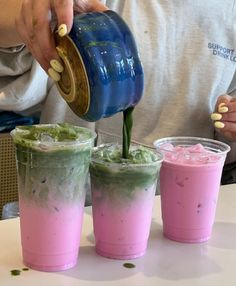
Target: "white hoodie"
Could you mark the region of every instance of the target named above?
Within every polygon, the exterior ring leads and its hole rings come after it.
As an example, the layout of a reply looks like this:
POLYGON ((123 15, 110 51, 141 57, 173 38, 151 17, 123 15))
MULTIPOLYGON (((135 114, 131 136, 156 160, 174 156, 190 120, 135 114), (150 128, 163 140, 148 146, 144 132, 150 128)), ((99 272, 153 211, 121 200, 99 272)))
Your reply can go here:
POLYGON ((6 49, 0 48, 0 110, 6 110, 26 114, 30 114, 37 111, 40 107, 40 103, 43 101, 47 94, 47 86, 48 76, 36 61, 32 57, 25 47, 21 46, 6 49))
MULTIPOLYGON (((197 1, 189 0, 149 0, 145 1, 133 0, 107 0, 106 3, 110 9, 117 11, 126 21, 134 34, 144 68, 145 86, 143 98, 134 110, 134 124, 132 136, 134 141, 151 147, 155 139, 168 136, 198 136, 210 138, 215 138, 214 127, 209 115, 214 111, 215 103, 218 96, 226 93, 236 97, 236 0, 201 0, 197 1)), ((112 141, 121 136, 122 124, 122 113, 111 118, 104 119, 97 123, 97 130, 101 141, 112 141)), ((228 161, 236 161, 236 144, 231 144, 232 150, 228 157, 228 161)))
MULTIPOLYGON (((143 97, 134 112, 134 125, 132 135, 133 141, 153 147, 153 141, 159 138, 169 136, 197 136, 215 138, 214 129, 210 116, 214 109, 216 100, 219 95, 227 93, 236 97, 236 0, 197 0, 145 0, 103 0, 109 8, 119 13, 131 28, 137 43, 145 74, 145 87, 143 97)), ((54 86, 49 92, 47 82, 47 75, 22 47, 0 51, 0 110, 7 109, 19 111, 37 106, 46 98, 40 122, 61 122, 65 121, 93 128, 95 124, 85 122, 73 114, 58 93, 54 86)), ((122 135, 122 113, 109 118, 103 119, 96 123, 96 130, 98 134, 98 142, 119 140, 122 135)), ((232 145, 232 151, 228 157, 228 161, 236 161, 236 142, 232 145)))

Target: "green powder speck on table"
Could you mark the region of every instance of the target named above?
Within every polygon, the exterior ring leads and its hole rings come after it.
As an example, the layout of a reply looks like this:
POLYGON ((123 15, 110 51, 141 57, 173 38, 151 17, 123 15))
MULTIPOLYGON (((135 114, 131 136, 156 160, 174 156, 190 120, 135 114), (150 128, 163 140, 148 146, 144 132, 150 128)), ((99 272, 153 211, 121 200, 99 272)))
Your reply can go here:
MULTIPOLYGON (((21 271, 22 270, 17 269, 13 269, 10 271, 12 276, 17 276, 21 275, 21 271)), ((21 269, 23 270, 22 271, 29 271, 29 268, 25 267, 21 269)))
POLYGON ((17 276, 21 274, 21 270, 15 269, 14 269, 10 271, 12 276, 17 276))
POLYGON ((134 268, 137 267, 132 263, 125 263, 122 265, 126 268, 131 268, 129 269, 134 268))

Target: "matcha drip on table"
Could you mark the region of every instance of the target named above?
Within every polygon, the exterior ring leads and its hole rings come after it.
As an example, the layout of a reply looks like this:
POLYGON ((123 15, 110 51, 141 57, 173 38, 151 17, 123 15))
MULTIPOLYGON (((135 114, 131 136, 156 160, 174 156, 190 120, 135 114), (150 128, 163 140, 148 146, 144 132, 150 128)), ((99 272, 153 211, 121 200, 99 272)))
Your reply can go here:
POLYGON ((128 158, 129 151, 131 139, 131 134, 133 123, 132 113, 134 109, 134 107, 131 107, 127 109, 123 112, 123 138, 122 153, 122 157, 126 159, 128 158))

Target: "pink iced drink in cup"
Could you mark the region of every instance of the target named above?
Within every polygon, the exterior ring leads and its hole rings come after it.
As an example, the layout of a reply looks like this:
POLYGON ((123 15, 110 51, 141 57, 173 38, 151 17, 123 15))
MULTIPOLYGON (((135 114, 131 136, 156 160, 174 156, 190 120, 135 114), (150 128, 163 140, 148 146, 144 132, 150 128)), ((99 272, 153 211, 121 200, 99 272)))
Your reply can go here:
POLYGON ((94 149, 90 166, 91 185, 92 197, 93 225, 96 244, 96 252, 102 256, 117 259, 132 259, 144 255, 146 251, 149 234, 152 215, 152 210, 156 187, 159 171, 163 157, 162 154, 140 146, 131 146, 131 148, 128 159, 121 159, 121 146, 114 144, 105 144, 94 149))
POLYGON ((211 236, 212 228, 214 221, 222 170, 227 152, 231 149, 228 145, 218 141, 209 139, 193 137, 170 137, 157 140, 154 144, 164 155, 164 159, 160 173, 160 185, 161 203, 163 226, 163 233, 167 238, 181 242, 186 242, 190 243, 207 241, 211 236))
POLYGON ((16 148, 16 153, 18 173, 19 206, 20 212, 21 239, 23 259, 24 264, 31 268, 42 271, 60 271, 73 267, 77 262, 79 247, 85 197, 85 186, 95 134, 86 128, 82 128, 66 124, 51 124, 47 125, 19 126, 11 132, 16 148))

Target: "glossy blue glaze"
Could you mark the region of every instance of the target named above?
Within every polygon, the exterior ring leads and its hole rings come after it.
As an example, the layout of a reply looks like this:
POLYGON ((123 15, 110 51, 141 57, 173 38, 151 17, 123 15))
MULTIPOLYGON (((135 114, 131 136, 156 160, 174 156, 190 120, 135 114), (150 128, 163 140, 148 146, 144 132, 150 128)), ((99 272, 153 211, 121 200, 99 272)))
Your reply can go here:
POLYGON ((98 12, 85 13, 75 16, 72 29, 69 36, 77 47, 83 60, 89 82, 90 90, 90 103, 88 112, 79 116, 88 121, 96 121, 102 118, 111 116, 118 112, 123 111, 129 107, 134 106, 138 103, 142 95, 143 91, 144 78, 143 71, 134 39, 129 28, 121 17, 113 11, 109 10, 102 13, 98 12))

